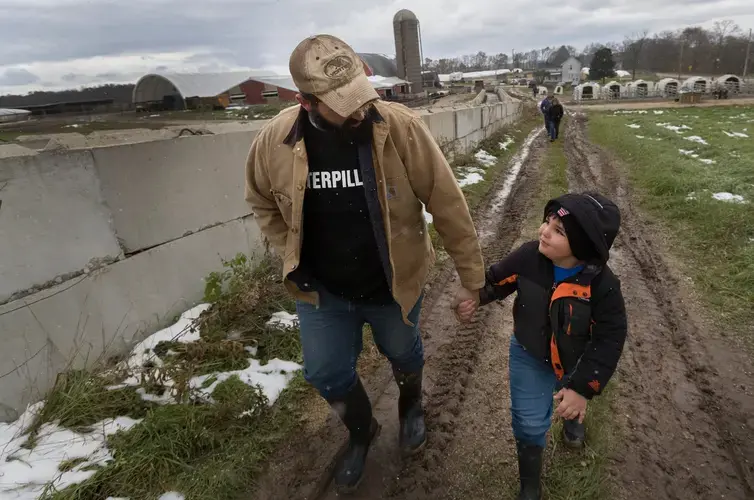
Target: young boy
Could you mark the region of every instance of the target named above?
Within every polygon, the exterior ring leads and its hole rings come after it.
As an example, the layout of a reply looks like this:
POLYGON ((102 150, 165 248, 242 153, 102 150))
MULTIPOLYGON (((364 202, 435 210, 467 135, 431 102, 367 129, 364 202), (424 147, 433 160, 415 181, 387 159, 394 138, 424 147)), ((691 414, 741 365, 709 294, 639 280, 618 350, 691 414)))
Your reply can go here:
MULTIPOLYGON (((588 400, 602 392, 615 370, 623 348, 627 331, 625 307, 618 279, 607 265, 610 249, 619 230, 620 214, 616 205, 598 193, 565 194, 547 203, 538 239, 525 244, 488 269, 486 287, 480 291, 480 305, 503 299, 517 291, 513 308, 514 330, 510 345, 509 368, 513 433, 517 443, 521 487, 518 500, 532 500, 541 498, 540 482, 546 434, 550 427, 554 399, 558 405, 554 412, 564 419, 564 439, 569 446, 581 447, 584 439, 583 423, 588 400)), ((477 306, 472 300, 458 304, 457 313, 462 322, 470 320, 477 306)))

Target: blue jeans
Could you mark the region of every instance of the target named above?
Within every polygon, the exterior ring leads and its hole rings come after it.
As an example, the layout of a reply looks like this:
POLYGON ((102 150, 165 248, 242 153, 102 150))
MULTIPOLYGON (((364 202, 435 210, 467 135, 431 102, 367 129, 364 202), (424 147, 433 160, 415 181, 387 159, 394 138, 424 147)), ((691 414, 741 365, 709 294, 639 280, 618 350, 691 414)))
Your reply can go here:
POLYGON ((553 140, 557 138, 557 129, 556 124, 554 120, 548 120, 547 123, 548 133, 553 140))
POLYGON ((304 377, 311 384, 329 401, 342 399, 356 383, 356 362, 362 350, 362 329, 365 324, 369 324, 376 344, 380 352, 387 357, 396 370, 408 372, 415 372, 421 369, 424 363, 424 352, 418 324, 422 301, 422 296, 408 315, 408 319, 416 326, 409 326, 403 322, 400 306, 394 302, 384 305, 354 303, 320 290, 320 307, 304 302, 297 302, 301 339, 304 361, 304 377))
POLYGON ((515 438, 527 444, 545 447, 546 443, 546 433, 550 429, 553 410, 553 395, 559 384, 552 367, 543 360, 535 357, 525 350, 513 335, 510 343, 509 372, 511 400, 512 425, 515 438))

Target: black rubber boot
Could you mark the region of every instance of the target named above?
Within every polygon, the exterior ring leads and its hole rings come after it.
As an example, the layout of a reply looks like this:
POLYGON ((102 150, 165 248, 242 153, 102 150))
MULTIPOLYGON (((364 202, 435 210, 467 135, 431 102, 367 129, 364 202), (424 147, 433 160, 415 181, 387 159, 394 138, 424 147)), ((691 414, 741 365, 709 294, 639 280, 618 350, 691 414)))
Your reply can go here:
POLYGON ((585 439, 585 428, 583 423, 579 423, 578 420, 563 420, 563 436, 565 444, 570 448, 579 449, 583 447, 585 439))
POLYGON ((367 456, 371 443, 379 431, 379 425, 372 415, 371 403, 360 379, 357 379, 357 383, 346 396, 343 400, 334 400, 329 402, 349 431, 349 443, 346 451, 339 459, 334 470, 334 480, 336 488, 340 493, 351 493, 357 489, 362 479, 367 456))
POLYGON ((401 453, 405 456, 411 456, 422 450, 426 443, 427 438, 422 401, 422 370, 414 372, 403 372, 393 369, 394 375, 400 391, 399 404, 400 433, 399 438, 401 453))
POLYGON ((541 500, 541 479, 544 448, 536 445, 530 445, 517 441, 517 447, 521 488, 517 500, 541 500))

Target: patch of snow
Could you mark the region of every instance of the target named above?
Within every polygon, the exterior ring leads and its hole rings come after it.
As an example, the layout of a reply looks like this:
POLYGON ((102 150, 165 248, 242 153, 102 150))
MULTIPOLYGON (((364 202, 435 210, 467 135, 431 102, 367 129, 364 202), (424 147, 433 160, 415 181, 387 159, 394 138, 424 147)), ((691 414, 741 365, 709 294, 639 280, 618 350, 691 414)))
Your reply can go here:
POLYGON ((626 126, 633 129, 637 129, 641 128, 641 126, 637 124, 627 124, 626 126))
POLYGON ((713 199, 721 201, 729 202, 733 203, 742 204, 749 203, 740 195, 736 195, 731 193, 725 192, 719 192, 712 195, 713 199))
POLYGON ((298 316, 284 311, 273 313, 271 318, 266 324, 267 327, 285 329, 297 329, 299 324, 298 320, 298 316))
POLYGON ((160 116, 159 114, 153 114, 148 116, 150 117, 149 118, 161 117, 160 116))
POLYGON ((664 111, 662 110, 655 110, 652 112, 656 115, 659 115, 664 114, 664 111))
POLYGON ((716 162, 715 160, 709 159, 699 159, 702 163, 709 164, 715 164, 716 162))
POLYGON ((468 185, 472 185, 484 181, 484 176, 477 172, 471 171, 461 177, 458 181, 459 186, 463 187, 468 185))
POLYGON ((15 422, 8 424, 0 424, 0 499, 30 500, 40 498, 48 484, 59 490, 86 480, 95 474, 97 470, 82 470, 94 466, 103 466, 113 458, 106 446, 107 437, 121 430, 127 430, 141 422, 124 416, 105 420, 91 426, 92 431, 88 433, 75 432, 53 423, 46 423, 39 429, 35 447, 31 450, 21 447, 27 440, 26 432, 38 411, 42 408, 44 403, 38 403, 29 407, 25 413, 15 422), (81 462, 64 472, 60 470, 60 465, 73 460, 81 462))
POLYGON ((731 132, 723 131, 728 137, 746 138, 750 137, 746 134, 741 132, 731 132))
POLYGON ((679 149, 679 152, 684 155, 694 157, 692 158, 697 158, 700 156, 697 154, 692 150, 679 149))
POLYGON ((636 135, 635 137, 639 139, 645 139, 645 136, 641 135, 636 135))
POLYGON ((698 136, 686 136, 688 137, 684 137, 684 139, 689 141, 698 143, 704 145, 709 145, 709 143, 702 138, 698 136))
POLYGON ((673 131, 679 134, 683 134, 685 130, 691 130, 692 128, 684 124, 679 126, 673 125, 669 123, 657 123, 656 125, 663 128, 673 131))
MULTIPOLYGON (((128 387, 134 387, 143 400, 165 405, 176 403, 177 392, 174 381, 167 376, 161 381, 165 391, 161 394, 153 394, 140 387, 143 372, 149 365, 155 377, 160 376, 163 364, 153 349, 162 341, 177 341, 185 343, 196 342, 200 337, 198 329, 192 328, 194 322, 203 312, 209 308, 211 304, 202 304, 185 312, 175 324, 150 336, 135 347, 126 363, 119 366, 130 374, 122 383, 107 388, 113 390, 128 387)), ((194 390, 193 396, 211 403, 211 392, 218 383, 234 375, 238 375, 241 380, 250 385, 258 385, 272 404, 286 387, 297 371, 303 368, 297 363, 275 359, 264 365, 254 358, 257 352, 256 347, 248 347, 249 357, 249 367, 243 370, 213 373, 193 378, 189 381, 189 388, 194 390), (210 378, 216 379, 209 388, 202 388, 203 383, 210 378)), ((271 320, 267 324, 274 327, 295 328, 298 324, 298 316, 283 312, 273 313, 271 320)))
POLYGON ((217 385, 235 375, 243 382, 251 386, 260 385, 263 394, 268 398, 270 405, 274 403, 296 374, 302 368, 299 364, 289 361, 284 361, 276 358, 263 365, 256 359, 249 359, 250 366, 243 370, 232 371, 199 376, 192 378, 189 383, 191 388, 195 390, 208 402, 212 402, 211 394, 217 385), (206 387, 202 387, 206 381, 211 379, 215 381, 206 387))
POLYGON ((147 363, 151 363, 157 366, 162 366, 162 360, 155 354, 154 349, 160 342, 167 341, 174 341, 182 343, 192 343, 200 340, 200 334, 198 329, 194 328, 194 323, 204 311, 210 308, 211 304, 200 304, 182 314, 176 323, 151 335, 134 347, 130 356, 126 362, 125 368, 129 370, 141 370, 147 363))
POLYGON ((497 163, 498 159, 485 151, 480 149, 480 150, 476 152, 474 156, 477 161, 485 167, 489 167, 497 163))
POLYGON ((185 498, 182 494, 175 492, 169 492, 164 494, 158 499, 161 500, 184 500, 185 498))
POLYGON ((499 148, 505 151, 507 151, 509 146, 514 143, 514 141, 512 137, 506 135, 506 138, 504 142, 499 143, 499 148))

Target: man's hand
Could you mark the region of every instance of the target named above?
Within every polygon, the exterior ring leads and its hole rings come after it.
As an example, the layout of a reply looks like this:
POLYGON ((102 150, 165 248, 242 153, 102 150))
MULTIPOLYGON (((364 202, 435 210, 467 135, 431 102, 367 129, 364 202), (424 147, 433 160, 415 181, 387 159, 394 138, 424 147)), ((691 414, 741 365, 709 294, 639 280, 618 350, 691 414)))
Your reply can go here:
POLYGON ((586 413, 587 399, 578 393, 570 389, 564 388, 559 391, 553 398, 558 405, 555 411, 557 415, 567 420, 571 420, 578 419, 578 423, 583 423, 586 413))
POLYGON ((459 322, 466 323, 471 320, 478 307, 480 299, 479 295, 479 291, 471 291, 462 287, 460 287, 451 305, 455 315, 459 322))

